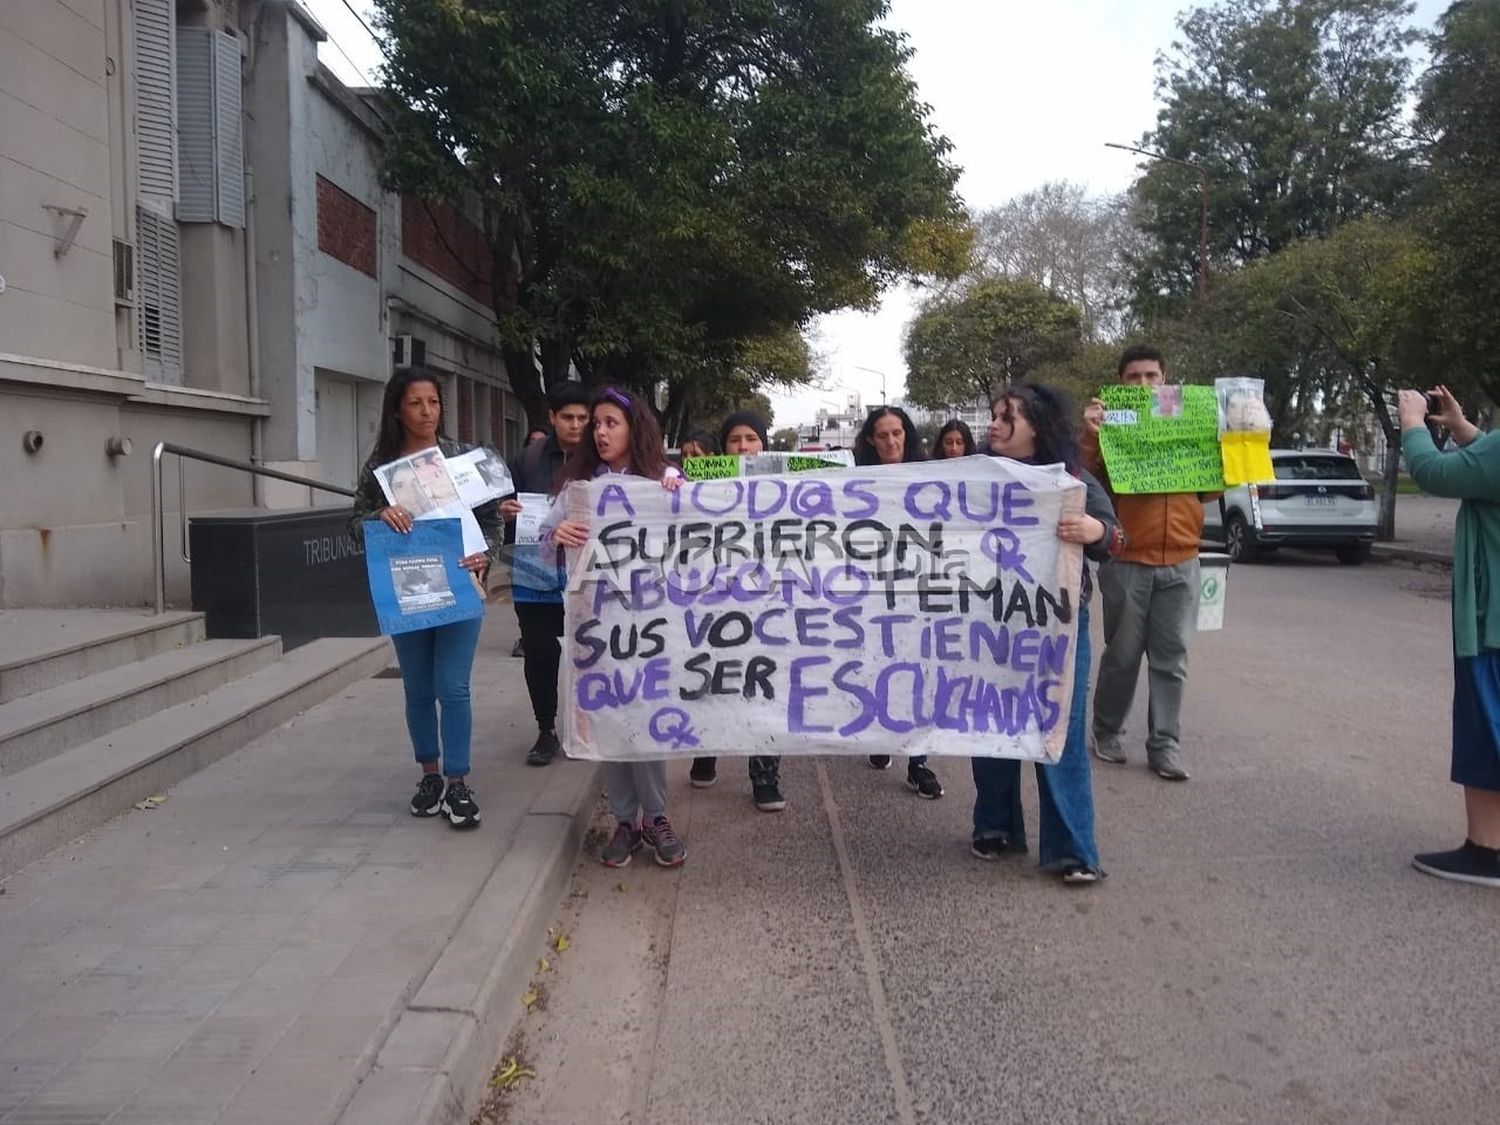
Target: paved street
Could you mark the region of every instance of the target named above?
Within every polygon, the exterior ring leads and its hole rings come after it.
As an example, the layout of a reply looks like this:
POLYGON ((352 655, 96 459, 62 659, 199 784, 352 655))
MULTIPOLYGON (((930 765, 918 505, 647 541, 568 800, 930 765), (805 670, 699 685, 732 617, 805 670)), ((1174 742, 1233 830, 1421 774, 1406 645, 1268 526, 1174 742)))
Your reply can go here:
POLYGON ((582 858, 558 923, 570 943, 537 978, 539 999, 510 1046, 538 1074, 492 1105, 489 1121, 677 1125, 912 1122, 1493 1122, 1500 1085, 1491 1050, 1500 967, 1494 953, 1500 896, 1427 878, 1408 866, 1410 852, 1461 839, 1460 794, 1447 783, 1449 647, 1447 576, 1389 565, 1342 568, 1329 556, 1288 552, 1231 573, 1227 630, 1199 638, 1185 719, 1193 781, 1173 786, 1146 773, 1137 744, 1129 767, 1094 766, 1106 884, 1066 889, 1019 860, 983 865, 966 850, 971 785, 962 759, 935 763, 949 791, 939 803, 917 801, 896 771, 875 774, 859 759, 789 760, 784 773, 791 808, 777 817, 754 811, 740 761, 722 761, 717 788, 690 790, 684 763, 672 773, 674 812, 690 846, 688 866, 673 874, 641 862, 619 873, 582 858))

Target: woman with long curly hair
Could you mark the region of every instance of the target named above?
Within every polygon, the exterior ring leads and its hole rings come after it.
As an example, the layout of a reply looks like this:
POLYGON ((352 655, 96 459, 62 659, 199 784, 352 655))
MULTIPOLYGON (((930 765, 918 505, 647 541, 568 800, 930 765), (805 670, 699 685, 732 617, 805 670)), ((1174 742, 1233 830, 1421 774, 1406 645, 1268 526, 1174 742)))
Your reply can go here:
MULTIPOLYGON (((1073 692, 1063 753, 1056 765, 1036 764, 1040 814, 1039 863, 1069 884, 1095 883, 1103 877, 1094 830, 1094 807, 1086 739, 1090 653, 1088 608, 1093 583, 1085 564, 1075 634, 1073 692)), ((1055 532, 1062 541, 1082 546, 1087 558, 1102 564, 1119 552, 1125 541, 1104 487, 1081 467, 1081 453, 1071 418, 1071 406, 1061 393, 1037 384, 1017 384, 993 404, 988 440, 991 453, 1029 464, 1062 464, 1069 473, 1083 481, 1087 489, 1084 513, 1063 515, 1055 532)), ((971 760, 976 791, 971 848, 977 858, 994 861, 1009 851, 1025 852, 1026 842, 1020 791, 1021 763, 1015 759, 975 758, 971 760)))
MULTIPOLYGON (((562 484, 609 475, 631 475, 657 480, 670 491, 681 486, 684 477, 666 461, 661 430, 651 410, 636 393, 616 387, 605 387, 592 401, 589 431, 563 466, 562 484)), ((625 867, 642 844, 652 847, 657 864, 673 868, 685 862, 686 849, 667 816, 667 777, 665 760, 610 762, 605 767, 609 804, 618 826, 601 854, 601 861, 609 867, 625 867)), ((591 528, 586 520, 562 519, 543 533, 564 547, 581 548, 588 542, 591 528)))

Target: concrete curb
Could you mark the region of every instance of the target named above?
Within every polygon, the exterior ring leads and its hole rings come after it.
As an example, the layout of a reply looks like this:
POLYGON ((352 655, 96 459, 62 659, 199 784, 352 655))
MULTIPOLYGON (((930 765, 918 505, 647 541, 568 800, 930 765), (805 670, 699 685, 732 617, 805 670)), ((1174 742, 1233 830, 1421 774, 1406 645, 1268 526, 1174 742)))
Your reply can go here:
POLYGON ((1452 566, 1452 555, 1415 547, 1406 547, 1382 543, 1372 544, 1371 553, 1373 558, 1381 561, 1434 566, 1451 570, 1452 566))
POLYGON ((520 1001, 533 976, 547 930, 564 891, 599 793, 598 765, 559 763, 519 824, 516 835, 425 979, 397 1018, 374 1063, 337 1120, 344 1125, 462 1125, 481 1100, 502 1047, 521 1012, 520 1001))

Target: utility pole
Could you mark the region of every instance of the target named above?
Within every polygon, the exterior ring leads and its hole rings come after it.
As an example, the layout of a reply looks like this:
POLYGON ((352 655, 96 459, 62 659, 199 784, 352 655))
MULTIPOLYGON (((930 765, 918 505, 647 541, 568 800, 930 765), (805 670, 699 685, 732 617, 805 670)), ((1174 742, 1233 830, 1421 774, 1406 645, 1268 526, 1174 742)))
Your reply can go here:
POLYGON ((1202 164, 1127 145, 1106 142, 1105 146, 1138 154, 1153 159, 1189 168, 1198 173, 1200 184, 1200 223, 1197 286, 1197 299, 1201 302, 1207 298, 1207 271, 1210 174, 1202 164))

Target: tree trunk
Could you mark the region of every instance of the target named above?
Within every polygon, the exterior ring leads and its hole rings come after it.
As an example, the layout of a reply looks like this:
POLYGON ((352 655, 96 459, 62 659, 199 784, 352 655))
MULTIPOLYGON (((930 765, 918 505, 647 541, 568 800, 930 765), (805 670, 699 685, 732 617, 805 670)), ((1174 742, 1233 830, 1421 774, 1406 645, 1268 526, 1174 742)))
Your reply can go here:
POLYGON ((1382 488, 1379 505, 1376 537, 1379 542, 1391 542, 1394 538, 1394 527, 1397 483, 1401 456, 1400 433, 1380 385, 1361 380, 1386 441, 1387 448, 1382 474, 1382 488))
POLYGON ((565 338, 543 338, 540 342, 540 350, 543 385, 548 392, 569 380, 571 361, 571 346, 565 338))
POLYGON ((548 423, 548 412, 547 401, 540 375, 531 349, 502 347, 502 356, 513 392, 521 402, 526 412, 528 428, 546 428, 548 423))

